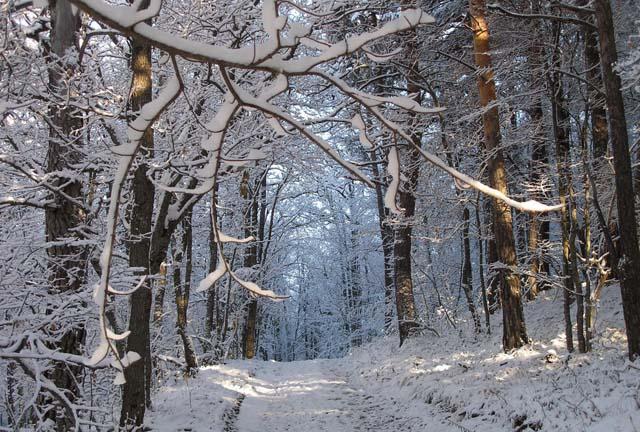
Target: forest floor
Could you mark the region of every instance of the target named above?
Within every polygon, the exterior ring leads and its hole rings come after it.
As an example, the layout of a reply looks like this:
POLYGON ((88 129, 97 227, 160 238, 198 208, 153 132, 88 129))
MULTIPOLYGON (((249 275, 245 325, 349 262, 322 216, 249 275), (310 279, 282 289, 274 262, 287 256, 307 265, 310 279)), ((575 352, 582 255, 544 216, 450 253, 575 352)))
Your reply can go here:
POLYGON ((155 408, 149 426, 156 431, 274 432, 429 431, 587 431, 626 432, 640 431, 640 362, 631 363, 626 358, 626 347, 618 287, 605 288, 598 314, 593 352, 588 354, 566 353, 562 314, 562 298, 551 292, 526 305, 525 310, 531 344, 507 354, 501 351, 500 312, 493 315, 492 334, 473 335, 471 323, 460 323, 457 329, 449 328, 443 317, 432 317, 440 336, 427 334, 413 338, 399 349, 394 338, 384 338, 357 349, 346 358, 290 362, 234 361, 201 369, 197 378, 186 381, 180 377, 170 378, 155 398, 155 408))

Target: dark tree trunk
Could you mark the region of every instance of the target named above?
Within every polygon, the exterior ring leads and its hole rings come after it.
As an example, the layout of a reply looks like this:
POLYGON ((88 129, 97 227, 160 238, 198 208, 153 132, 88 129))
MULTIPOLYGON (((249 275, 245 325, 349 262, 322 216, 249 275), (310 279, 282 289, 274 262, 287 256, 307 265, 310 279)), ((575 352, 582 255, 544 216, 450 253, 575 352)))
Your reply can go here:
MULTIPOLYGON (((486 5, 484 0, 470 0, 469 4, 476 65, 482 72, 478 76, 478 87, 481 105, 485 111, 483 118, 484 137, 486 150, 489 155, 488 168, 490 186, 506 195, 508 191, 507 175, 503 155, 500 147, 501 135, 498 109, 495 105, 496 97, 495 85, 490 53, 489 29, 485 16, 486 5)), ((521 295, 520 278, 513 270, 518 264, 513 230, 511 209, 502 201, 493 199, 493 227, 497 253, 500 262, 509 268, 500 271, 504 273, 501 297, 503 312, 503 349, 508 350, 520 347, 528 342, 525 326, 521 295)))
POLYGON ((617 54, 610 0, 594 0, 600 47, 601 66, 606 88, 606 97, 614 165, 618 216, 618 226, 620 237, 620 257, 618 264, 624 315, 628 341, 629 358, 634 361, 640 354, 640 252, 638 248, 637 226, 634 208, 634 190, 624 105, 621 90, 620 76, 612 69, 617 62, 617 54))
MULTIPOLYGON (((252 268, 256 271, 255 267, 258 263, 258 255, 259 251, 258 244, 259 239, 257 237, 258 233, 259 203, 258 199, 262 183, 261 181, 255 182, 254 187, 250 189, 250 174, 248 170, 243 175, 240 194, 245 203, 244 217, 245 237, 253 237, 254 239, 245 250, 244 260, 243 264, 245 268, 252 268)), ((254 358, 256 353, 256 342, 258 311, 258 304, 257 299, 249 292, 248 304, 246 308, 245 322, 245 326, 243 334, 243 353, 245 358, 250 359, 254 358)))
POLYGON ((477 245, 478 245, 479 273, 483 307, 485 315, 485 324, 487 329, 487 333, 491 334, 490 314, 491 314, 489 305, 487 289, 484 275, 485 267, 485 262, 483 242, 483 232, 480 215, 480 211, 479 196, 478 196, 475 203, 475 218, 478 236, 477 245))
MULTIPOLYGON (((213 330, 216 329, 216 334, 218 334, 219 321, 220 321, 218 288, 217 283, 208 289, 207 296, 205 326, 205 337, 210 341, 209 349, 212 350, 219 348, 214 345, 220 342, 216 340, 215 344, 211 340, 213 336, 213 330)), ((218 247, 215 241, 215 228, 213 225, 213 217, 209 217, 210 226, 209 249, 209 273, 214 272, 218 265, 218 247)), ((212 207, 217 205, 218 182, 216 182, 212 194, 211 205, 212 207)))
MULTIPOLYGON (((142 358, 125 369, 126 382, 123 386, 122 406, 120 424, 128 430, 143 424, 146 407, 150 405, 151 374, 152 370, 150 342, 150 317, 152 301, 151 283, 146 282, 131 295, 131 307, 128 327, 131 333, 127 341, 127 350, 138 353, 142 358)), ((129 215, 130 222, 129 266, 145 269, 139 275, 150 274, 150 234, 152 227, 152 219, 154 204, 154 185, 147 176, 148 167, 146 160, 153 155, 153 130, 148 128, 141 142, 141 155, 137 162, 132 181, 132 197, 133 205, 129 215)), ((131 42, 132 48, 131 68, 133 72, 130 99, 130 108, 133 113, 137 112, 152 99, 152 81, 151 46, 134 38, 131 42)))
MULTIPOLYGON (((51 186, 59 188, 62 193, 53 195, 55 206, 48 206, 45 210, 45 227, 46 241, 56 244, 47 248, 48 262, 49 293, 56 296, 79 292, 84 282, 87 259, 87 251, 85 247, 74 245, 73 241, 81 239, 77 229, 84 224, 86 216, 82 204, 83 200, 82 183, 79 179, 67 178, 65 172, 72 170, 81 162, 83 141, 82 136, 83 116, 68 104, 61 106, 51 106, 49 110, 50 121, 46 171, 51 178, 51 186)), ((56 96, 56 104, 75 96, 75 91, 70 85, 76 66, 71 59, 65 57, 76 45, 81 22, 79 12, 66 0, 49 0, 51 19, 51 42, 48 60, 49 86, 56 96)), ((55 363, 49 377, 58 388, 66 390, 70 401, 74 403, 80 394, 81 368, 62 363, 55 363)), ((86 333, 83 323, 71 323, 53 336, 56 340, 53 347, 62 353, 82 354, 86 333)), ((64 410, 58 407, 47 412, 47 418, 55 422, 56 431, 73 429, 73 419, 67 417, 64 410)))
POLYGON ((394 293, 394 244, 393 231, 386 218, 390 215, 384 205, 384 193, 382 183, 383 180, 380 172, 386 169, 383 162, 381 169, 376 162, 377 158, 377 152, 373 151, 369 153, 372 163, 373 176, 377 180, 375 187, 379 226, 383 251, 384 269, 384 282, 385 304, 384 323, 385 331, 390 329, 393 321, 394 293))
MULTIPOLYGON (((413 143, 412 147, 398 149, 401 164, 404 168, 405 180, 398 192, 398 206, 404 212, 395 229, 394 261, 395 269, 396 306, 400 341, 401 346, 409 335, 412 328, 417 326, 412 274, 412 229, 416 203, 415 193, 419 177, 419 162, 421 158, 419 151, 414 147, 421 147, 422 135, 418 126, 414 124, 408 124, 407 129, 412 130, 411 137, 413 143)), ((419 55, 417 33, 413 30, 407 33, 407 41, 405 45, 406 86, 407 94, 418 94, 416 102, 421 104, 421 89, 417 83, 420 79, 418 68, 419 55)), ((402 5, 408 7, 414 6, 413 1, 405 0, 402 5)), ((409 122, 415 122, 416 116, 409 113, 409 122)))
POLYGON ((194 346, 192 341, 187 332, 188 312, 189 301, 193 263, 193 239, 192 216, 191 212, 183 219, 183 238, 182 251, 178 253, 174 254, 174 284, 177 313, 176 322, 177 332, 183 343, 186 370, 185 372, 190 375, 194 375, 197 370, 198 364, 194 346), (180 275, 180 269, 183 258, 185 262, 185 273, 183 282, 180 275))
MULTIPOLYGON (((561 210, 562 255, 564 312, 566 340, 566 347, 569 352, 574 351, 573 340, 573 330, 570 311, 570 307, 575 289, 573 275, 571 268, 571 252, 572 248, 570 240, 571 233, 570 204, 569 196, 572 185, 570 143, 570 133, 569 129, 570 115, 566 108, 563 87, 560 74, 556 72, 550 72, 551 101, 552 109, 552 118, 556 149, 556 159, 558 178, 558 192, 560 203, 564 206, 561 210)), ((554 22, 555 45, 552 64, 556 71, 560 69, 558 57, 559 50, 560 24, 554 22)))
MULTIPOLYGON (((598 38, 597 31, 590 27, 585 26, 583 30, 586 78, 589 84, 588 90, 589 94, 588 105, 591 121, 592 149, 593 158, 597 160, 599 166, 602 165, 603 160, 607 153, 608 139, 608 130, 606 110, 606 101, 604 95, 597 90, 604 90, 604 86, 602 74, 600 66, 600 57, 598 47, 598 38)), ((592 14, 580 14, 582 19, 588 22, 593 22, 592 14)), ((579 6, 587 6, 589 2, 588 0, 579 0, 579 6)))
MULTIPOLYGON (((545 258, 549 234, 550 223, 544 215, 532 214, 529 217, 528 250, 531 255, 530 266, 531 275, 528 279, 529 290, 527 295, 530 300, 535 299, 539 292, 547 288, 548 284, 539 280, 540 276, 545 277, 549 276, 549 262, 545 258)), ((536 189, 531 198, 539 201, 543 196, 543 182, 548 166, 547 141, 543 121, 542 101, 538 100, 534 106, 531 115, 536 132, 532 144, 530 171, 531 182, 536 189)))
POLYGON ((477 312, 473 296, 472 270, 470 240, 469 236, 470 216, 470 212, 466 206, 463 211, 463 229, 462 233, 463 241, 463 256, 462 281, 462 287, 466 297, 468 308, 473 320, 475 332, 480 334, 481 330, 480 321, 477 312))

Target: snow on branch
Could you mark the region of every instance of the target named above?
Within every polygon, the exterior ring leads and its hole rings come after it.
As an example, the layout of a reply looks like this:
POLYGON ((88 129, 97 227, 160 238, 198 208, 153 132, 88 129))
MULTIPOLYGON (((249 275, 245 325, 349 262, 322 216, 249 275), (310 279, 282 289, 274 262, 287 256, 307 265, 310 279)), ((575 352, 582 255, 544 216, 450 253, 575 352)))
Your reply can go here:
POLYGON ((434 18, 419 9, 410 9, 402 11, 397 19, 389 21, 377 30, 350 37, 326 47, 316 56, 307 56, 297 59, 285 60, 275 53, 283 48, 291 48, 296 46, 310 33, 310 27, 294 24, 284 36, 281 32, 287 20, 283 17, 279 17, 273 0, 263 2, 263 26, 269 37, 266 41, 238 48, 230 48, 187 39, 148 24, 143 21, 158 14, 158 0, 152 1, 149 8, 139 11, 136 4, 129 6, 119 6, 110 4, 102 0, 71 0, 72 3, 91 16, 128 36, 134 36, 164 51, 190 59, 230 67, 267 70, 274 72, 295 75, 304 74, 316 66, 357 51, 366 45, 381 38, 435 22, 434 18))
POLYGON ((237 85, 231 79, 226 79, 227 84, 243 105, 258 109, 264 113, 288 123, 300 132, 304 136, 317 146, 332 159, 348 171, 357 178, 369 186, 374 187, 373 182, 354 164, 342 158, 338 152, 332 148, 330 144, 312 131, 301 122, 280 108, 270 103, 267 98, 261 97, 255 97, 237 85))
MULTIPOLYGON (((145 132, 182 91, 176 68, 176 76, 170 79, 156 98, 143 106, 137 117, 129 126, 127 134, 129 139, 128 143, 111 148, 118 155, 119 161, 111 191, 107 222, 107 232, 104 246, 100 258, 100 281, 94 289, 93 298, 99 309, 100 341, 87 365, 95 365, 105 360, 111 352, 116 356, 116 360, 111 364, 118 370, 115 380, 115 384, 124 384, 123 368, 141 358, 137 353, 129 352, 122 358, 118 358, 118 352, 112 342, 125 338, 126 334, 116 335, 108 327, 106 320, 106 306, 108 293, 115 291, 110 286, 110 270, 116 239, 116 233, 121 193, 127 176, 133 161, 140 147, 145 132)), ((144 276, 137 287, 143 286, 144 276)))
MULTIPOLYGON (((381 122, 386 128, 400 136, 419 152, 424 159, 450 175, 457 181, 459 185, 471 187, 488 196, 495 198, 520 211, 535 213, 552 212, 561 209, 563 205, 547 205, 534 200, 530 200, 523 202, 515 200, 503 193, 480 182, 450 166, 440 158, 416 145, 408 133, 398 124, 384 116, 377 107, 381 98, 373 98, 351 87, 342 79, 329 75, 318 69, 314 69, 312 72, 330 82, 343 92, 367 108, 371 114, 381 122)), ((395 192, 397 192, 396 175, 399 180, 399 164, 393 161, 394 152, 390 151, 388 170, 393 179, 385 198, 385 204, 391 211, 398 212, 395 202, 395 192)))

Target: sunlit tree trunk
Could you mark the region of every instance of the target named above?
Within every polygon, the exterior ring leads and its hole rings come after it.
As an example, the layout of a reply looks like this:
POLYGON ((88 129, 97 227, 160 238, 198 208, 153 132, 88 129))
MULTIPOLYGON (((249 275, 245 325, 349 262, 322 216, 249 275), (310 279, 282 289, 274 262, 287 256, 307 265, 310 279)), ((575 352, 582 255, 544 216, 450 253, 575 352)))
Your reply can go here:
MULTIPOLYGON (((150 318, 152 299, 150 282, 146 282, 130 296, 131 307, 128 327, 131 333, 127 341, 127 350, 138 353, 142 358, 124 370, 126 381, 122 389, 121 426, 130 429, 143 423, 146 408, 150 403, 151 376, 152 370, 150 342, 150 318)), ((154 140, 152 128, 147 128, 141 142, 141 154, 135 166, 132 182, 132 208, 129 214, 130 231, 129 258, 129 266, 145 269, 138 275, 149 274, 150 266, 150 236, 154 204, 154 185, 147 176, 148 167, 146 160, 153 155, 154 140)), ((131 40, 132 52, 131 60, 132 78, 129 108, 134 114, 152 99, 152 80, 151 47, 145 43, 135 38, 131 40)), ((142 9, 148 6, 148 0, 141 5, 142 9)))
MULTIPOLYGON (((480 104, 484 111, 483 120, 485 147, 489 156, 488 165, 488 173, 491 187, 505 194, 508 193, 507 173, 500 144, 501 139, 498 107, 495 105, 496 97, 495 84, 491 60, 489 27, 485 15, 486 9, 485 0, 470 0, 469 8, 473 38, 475 63, 479 70, 477 83, 480 97, 480 104)), ((521 295, 520 278, 512 269, 518 265, 513 230, 511 209, 502 201, 493 199, 493 228, 498 258, 502 264, 510 268, 505 269, 501 294, 503 313, 503 349, 508 350, 520 347, 528 342, 525 326, 521 295)))

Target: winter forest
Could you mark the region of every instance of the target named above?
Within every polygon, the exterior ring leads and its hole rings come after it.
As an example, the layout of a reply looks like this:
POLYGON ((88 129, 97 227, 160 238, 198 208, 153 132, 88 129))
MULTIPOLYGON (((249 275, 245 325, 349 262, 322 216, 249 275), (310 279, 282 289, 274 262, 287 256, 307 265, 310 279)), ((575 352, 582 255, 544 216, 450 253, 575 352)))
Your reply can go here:
POLYGON ((640 250, 638 239, 640 188, 640 3, 636 0, 130 0, 1 0, 0 5, 0 431, 208 431, 221 432, 340 431, 640 431, 640 250))

